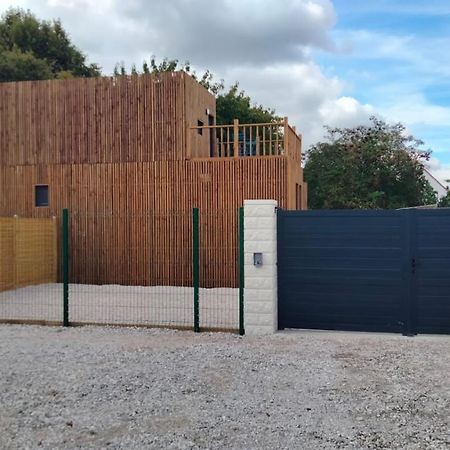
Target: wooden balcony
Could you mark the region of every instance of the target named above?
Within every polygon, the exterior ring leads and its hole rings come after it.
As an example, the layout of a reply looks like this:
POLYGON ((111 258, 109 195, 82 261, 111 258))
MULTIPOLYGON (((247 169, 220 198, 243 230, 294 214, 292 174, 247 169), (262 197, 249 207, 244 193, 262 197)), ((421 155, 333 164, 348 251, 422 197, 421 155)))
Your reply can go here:
POLYGON ((287 118, 280 122, 253 124, 240 124, 236 118, 232 125, 206 125, 190 127, 188 131, 188 153, 191 159, 216 158, 241 158, 254 157, 285 156, 296 161, 300 164, 301 158, 301 135, 297 134, 295 128, 289 125, 287 118))

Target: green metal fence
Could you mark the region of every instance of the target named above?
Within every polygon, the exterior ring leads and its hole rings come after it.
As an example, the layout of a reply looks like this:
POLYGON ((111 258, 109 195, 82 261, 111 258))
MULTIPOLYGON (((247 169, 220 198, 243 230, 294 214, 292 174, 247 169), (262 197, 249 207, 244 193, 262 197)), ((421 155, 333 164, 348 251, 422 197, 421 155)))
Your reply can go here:
POLYGON ((62 211, 62 270, 63 292, 63 326, 69 326, 69 212, 67 208, 62 211))
POLYGON ((243 211, 202 211, 198 210, 163 213, 133 213, 124 214, 70 211, 66 209, 59 214, 57 243, 59 269, 56 279, 49 282, 3 289, 0 293, 0 322, 19 323, 59 323, 65 326, 89 324, 160 327, 191 329, 195 331, 216 330, 244 333, 243 256, 243 211))
POLYGON ((194 207, 193 212, 193 230, 192 234, 193 250, 192 266, 193 276, 194 298, 194 331, 199 333, 200 329, 200 309, 199 305, 200 291, 199 277, 200 269, 200 257, 199 248, 200 236, 199 213, 199 209, 194 207))

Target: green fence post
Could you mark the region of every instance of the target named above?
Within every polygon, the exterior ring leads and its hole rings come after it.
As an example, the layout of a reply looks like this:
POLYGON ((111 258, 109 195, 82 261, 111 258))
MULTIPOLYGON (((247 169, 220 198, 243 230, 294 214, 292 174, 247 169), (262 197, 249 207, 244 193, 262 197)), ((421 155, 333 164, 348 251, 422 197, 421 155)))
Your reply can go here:
POLYGON ((238 260, 239 266, 239 333, 241 336, 245 334, 244 321, 244 208, 240 206, 239 211, 239 256, 238 260))
POLYGON ((194 332, 200 332, 199 317, 199 252, 199 208, 193 208, 193 275, 194 297, 194 332))
POLYGON ((62 212, 62 244, 63 284, 63 326, 69 326, 69 212, 66 207, 62 212))

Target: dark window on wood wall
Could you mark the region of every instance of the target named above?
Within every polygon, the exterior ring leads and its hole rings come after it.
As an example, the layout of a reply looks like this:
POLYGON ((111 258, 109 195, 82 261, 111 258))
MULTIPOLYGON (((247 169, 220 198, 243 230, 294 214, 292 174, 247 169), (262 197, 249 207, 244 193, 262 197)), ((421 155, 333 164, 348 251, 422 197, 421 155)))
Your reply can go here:
MULTIPOLYGON (((204 125, 204 123, 202 121, 198 120, 197 122, 197 126, 199 127, 203 127, 204 125)), ((199 135, 203 135, 203 129, 201 128, 197 128, 197 131, 199 135)))
POLYGON ((49 206, 49 204, 48 185, 36 185, 35 188, 35 206, 38 207, 45 207, 49 206))

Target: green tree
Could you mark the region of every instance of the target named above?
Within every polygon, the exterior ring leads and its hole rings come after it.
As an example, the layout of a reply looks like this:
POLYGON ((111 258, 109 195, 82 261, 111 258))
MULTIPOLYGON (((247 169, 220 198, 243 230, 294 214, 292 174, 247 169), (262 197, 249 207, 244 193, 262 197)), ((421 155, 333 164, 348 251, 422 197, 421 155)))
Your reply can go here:
MULTIPOLYGON (((171 60, 166 58, 159 62, 157 62, 155 57, 152 57, 149 63, 143 62, 141 73, 151 73, 155 74, 165 72, 170 72, 181 70, 189 74, 213 94, 216 96, 217 124, 222 125, 232 123, 233 119, 237 118, 241 123, 267 123, 279 121, 280 117, 276 116, 275 111, 254 103, 248 95, 244 91, 239 89, 239 83, 236 82, 226 90, 224 80, 217 81, 211 71, 207 70, 200 76, 192 70, 189 62, 181 63, 176 59, 171 60)), ((114 72, 114 76, 124 75, 128 75, 123 62, 115 65, 114 72)), ((138 72, 133 64, 131 71, 131 75, 136 75, 138 72)))
POLYGON ((304 175, 309 187, 309 206, 313 209, 391 209, 437 203, 436 195, 423 173, 422 160, 429 158, 429 153, 419 150, 423 143, 411 136, 406 135, 404 126, 400 124, 390 125, 372 116, 370 125, 353 128, 328 128, 327 140, 311 147, 307 153, 304 175))
POLYGON ((234 118, 238 118, 241 123, 268 123, 281 120, 280 117, 277 117, 274 110, 265 108, 261 105, 256 104, 252 104, 251 98, 242 90, 239 90, 239 85, 237 82, 226 91, 217 95, 216 105, 217 115, 217 124, 230 124, 234 118))
POLYGON ((439 200, 438 207, 450 207, 450 192, 447 192, 446 196, 443 197, 439 200))
POLYGON ((17 81, 77 77, 87 77, 100 75, 100 69, 96 64, 86 64, 86 56, 71 43, 68 35, 59 20, 50 21, 42 21, 29 11, 11 8, 3 15, 0 21, 0 81, 17 81))
POLYGON ((30 52, 21 52, 17 50, 7 51, 0 50, 0 81, 17 81, 32 80, 47 79, 54 78, 50 67, 47 62, 36 57, 30 52))

